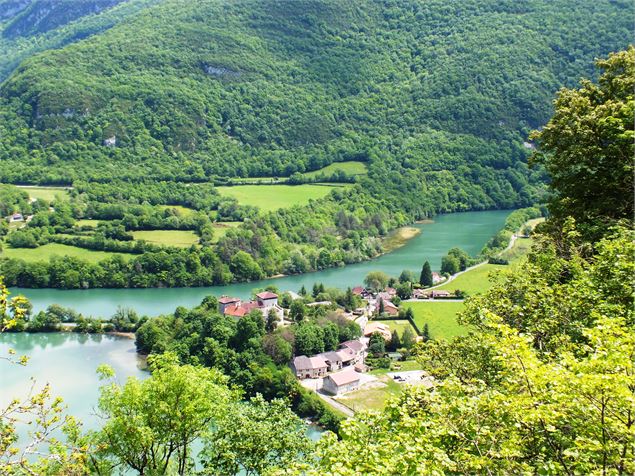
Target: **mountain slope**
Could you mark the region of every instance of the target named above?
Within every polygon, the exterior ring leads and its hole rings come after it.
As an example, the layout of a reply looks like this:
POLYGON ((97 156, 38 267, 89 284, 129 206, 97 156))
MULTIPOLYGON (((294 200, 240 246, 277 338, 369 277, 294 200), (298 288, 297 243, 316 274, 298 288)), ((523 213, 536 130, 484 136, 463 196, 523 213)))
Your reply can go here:
POLYGON ((0 80, 5 79, 22 60, 38 52, 60 47, 106 30, 141 9, 157 1, 155 0, 0 0, 0 80))
POLYGON ((368 189, 378 193, 417 194, 424 182, 427 200, 439 199, 441 209, 513 206, 530 202, 539 176, 532 177, 526 166, 527 150, 521 145, 528 131, 543 124, 550 112, 550 98, 562 84, 573 84, 581 74, 589 74, 592 58, 625 46, 629 40, 631 4, 617 1, 579 2, 573 12, 565 1, 497 2, 428 2, 256 1, 231 2, 166 0, 120 25, 87 40, 28 59, 1 87, 0 180, 14 182, 67 182, 71 180, 150 179, 201 181, 220 176, 254 176, 283 175, 318 168, 335 160, 356 159, 371 161, 368 189))

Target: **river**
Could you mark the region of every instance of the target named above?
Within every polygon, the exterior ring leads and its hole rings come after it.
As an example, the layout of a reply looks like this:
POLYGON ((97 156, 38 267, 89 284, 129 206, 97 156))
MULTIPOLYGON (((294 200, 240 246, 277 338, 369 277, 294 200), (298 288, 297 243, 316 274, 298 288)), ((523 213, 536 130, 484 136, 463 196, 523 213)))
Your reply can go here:
POLYGON ((414 225, 422 231, 399 249, 371 260, 338 268, 333 268, 317 272, 225 286, 190 288, 146 289, 101 289, 79 290, 31 289, 11 288, 13 295, 22 294, 29 298, 36 313, 54 303, 77 310, 85 315, 110 317, 119 306, 134 308, 138 313, 152 316, 171 312, 178 306, 192 307, 199 304, 206 295, 230 295, 247 299, 255 288, 262 288, 270 284, 277 286, 281 291, 290 290, 297 292, 303 284, 309 290, 316 281, 330 287, 344 288, 361 284, 368 271, 381 270, 392 276, 398 276, 404 268, 413 271, 418 275, 424 261, 428 259, 434 271, 440 268, 442 256, 452 247, 460 247, 472 255, 478 254, 489 238, 502 228, 510 210, 499 210, 445 214, 437 216, 433 223, 414 225))

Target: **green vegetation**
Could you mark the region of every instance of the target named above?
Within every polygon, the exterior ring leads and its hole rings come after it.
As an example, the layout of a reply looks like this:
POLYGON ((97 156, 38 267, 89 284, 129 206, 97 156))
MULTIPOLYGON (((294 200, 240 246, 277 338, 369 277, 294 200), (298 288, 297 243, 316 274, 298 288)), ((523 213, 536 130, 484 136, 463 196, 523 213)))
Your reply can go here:
POLYGON ((467 293, 469 296, 487 291, 492 286, 492 274, 507 269, 506 266, 490 264, 484 264, 462 274, 450 282, 434 289, 447 290, 453 292, 457 289, 467 293))
POLYGON ((334 187, 322 185, 241 185, 241 186, 221 187, 217 188, 218 192, 223 196, 235 198, 239 204, 261 208, 260 209, 265 212, 290 207, 297 205, 306 205, 311 200, 325 198, 334 187))
POLYGON ((422 302, 404 302, 401 307, 405 309, 412 309, 414 316, 414 320, 419 329, 423 329, 426 322, 429 327, 430 337, 433 339, 450 339, 454 337, 466 334, 468 330, 466 326, 460 325, 457 321, 457 316, 464 306, 463 302, 420 301, 422 302))
MULTIPOLYGON (((74 219, 100 219, 114 222, 95 230, 68 230, 71 223, 48 226, 42 218, 11 239, 12 245, 31 247, 53 241, 99 251, 130 252, 143 256, 136 273, 119 262, 97 268, 68 262, 65 271, 97 277, 81 281, 91 286, 174 286, 220 284, 263 276, 299 273, 357 262, 379 255, 382 239, 392 230, 440 212, 531 206, 543 197, 545 173, 541 168, 528 169, 527 133, 548 121, 553 91, 592 71, 591 59, 626 45, 631 35, 626 3, 609 1, 599 9, 594 2, 584 2, 573 11, 565 0, 487 6, 475 0, 453 4, 437 0, 429 2, 343 2, 336 0, 285 2, 163 1, 133 1, 104 12, 88 33, 101 32, 81 41, 28 58, 0 85, 0 180, 6 183, 72 185, 70 216, 74 219), (352 177, 343 169, 326 178, 345 186, 222 187, 244 179, 277 177, 291 184, 334 164, 359 171, 364 163, 368 173, 352 177), (162 250, 156 245, 137 246, 130 232, 154 230, 190 230, 200 237, 202 250, 162 250), (212 230, 214 221, 240 221, 244 224, 216 238, 212 230), (197 211, 188 215, 155 208, 181 206, 197 211), (135 48, 122 48, 132 36, 139 40, 135 48)), ((51 266, 34 273, 14 272, 25 264, 3 259, 0 266, 11 286, 59 285, 51 266)), ((40 32, 30 32, 43 48, 66 43, 43 41, 40 32)), ((89 17, 67 27, 79 34, 89 17)))
POLYGON ((29 197, 36 199, 40 199, 49 202, 56 200, 63 200, 68 198, 68 193, 67 189, 63 188, 55 187, 37 187, 32 186, 28 187, 21 187, 21 189, 28 193, 29 197))
POLYGON ((81 219, 76 221, 76 226, 82 227, 86 226, 92 228, 97 227, 101 220, 89 219, 81 219))
POLYGON ((554 219, 549 223, 561 229, 568 217, 574 218, 578 224, 578 230, 587 239, 596 239, 610 233, 610 226, 622 220, 632 221, 635 213, 633 201, 622 199, 632 195, 634 166, 633 161, 626 161, 625 157, 632 158, 635 154, 633 123, 633 91, 635 87, 635 48, 632 44, 626 51, 619 52, 597 62, 601 74, 598 82, 583 81, 579 89, 562 89, 555 100, 555 114, 542 130, 534 132, 533 137, 540 143, 540 152, 534 155, 534 160, 544 165, 550 174, 553 193, 548 207, 554 219), (590 187, 591 182, 597 186, 590 187))
POLYGON ((136 231, 131 233, 135 240, 143 240, 160 245, 182 247, 190 247, 190 246, 198 243, 199 237, 191 231, 173 230, 154 230, 150 231, 136 231))
POLYGON ((114 256, 119 256, 124 259, 129 259, 132 255, 124 253, 117 253, 91 250, 57 243, 52 243, 34 248, 12 248, 6 245, 0 253, 0 258, 15 258, 23 260, 30 263, 39 262, 47 262, 53 257, 63 257, 63 256, 80 259, 92 264, 114 256))
POLYGON ((355 161, 347 161, 343 162, 339 162, 328 165, 318 170, 304 173, 303 176, 309 178, 330 177, 338 172, 341 172, 349 176, 366 175, 368 172, 368 167, 366 163, 355 161))

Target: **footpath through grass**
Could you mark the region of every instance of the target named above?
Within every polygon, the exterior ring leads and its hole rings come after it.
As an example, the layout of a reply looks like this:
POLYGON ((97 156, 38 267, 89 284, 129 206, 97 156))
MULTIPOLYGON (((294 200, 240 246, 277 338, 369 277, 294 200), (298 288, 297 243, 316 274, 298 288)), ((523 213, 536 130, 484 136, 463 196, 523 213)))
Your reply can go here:
POLYGON ((248 205, 258 207, 264 212, 273 211, 282 208, 287 208, 296 205, 307 205, 311 199, 325 198, 335 186, 305 184, 303 185, 249 185, 227 186, 217 187, 218 192, 223 196, 236 198, 241 205, 248 205))

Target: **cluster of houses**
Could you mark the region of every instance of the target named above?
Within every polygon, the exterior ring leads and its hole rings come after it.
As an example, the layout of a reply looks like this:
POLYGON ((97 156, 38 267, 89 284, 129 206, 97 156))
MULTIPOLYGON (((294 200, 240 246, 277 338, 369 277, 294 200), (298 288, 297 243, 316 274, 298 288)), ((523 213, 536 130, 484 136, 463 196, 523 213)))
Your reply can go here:
POLYGON ((296 356, 291 363, 291 367, 298 379, 323 379, 322 390, 333 395, 339 395, 357 389, 360 382, 360 373, 365 370, 364 359, 366 351, 366 344, 361 340, 351 340, 342 343, 337 351, 324 352, 311 357, 303 356, 296 356))
POLYGON ((272 309, 278 317, 281 322, 284 318, 284 309, 278 303, 278 295, 272 292, 267 291, 256 294, 256 299, 245 302, 238 298, 233 297, 223 296, 218 300, 219 304, 219 312, 224 315, 235 317, 243 317, 253 310, 260 310, 264 316, 267 316, 272 309))

